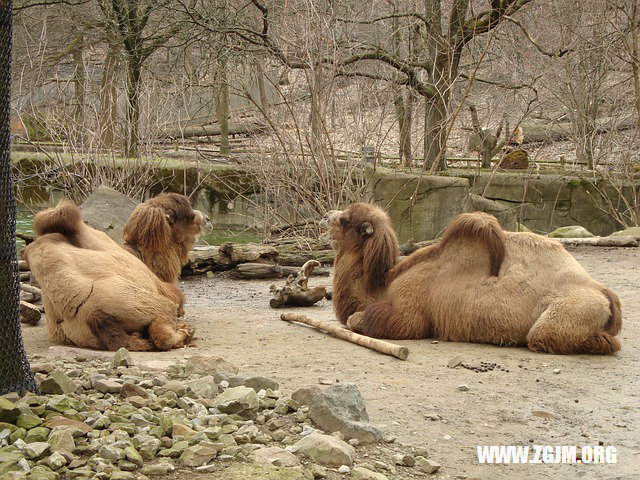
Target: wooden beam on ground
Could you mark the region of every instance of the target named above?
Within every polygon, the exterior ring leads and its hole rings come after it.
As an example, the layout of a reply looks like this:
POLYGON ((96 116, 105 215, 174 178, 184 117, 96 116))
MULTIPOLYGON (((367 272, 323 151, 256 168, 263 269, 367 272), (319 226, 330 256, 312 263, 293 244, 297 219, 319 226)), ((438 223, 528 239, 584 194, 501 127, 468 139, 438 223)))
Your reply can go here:
POLYGON ((393 356, 402 360, 406 360, 409 354, 409 348, 381 340, 355 333, 345 328, 337 326, 331 323, 311 318, 304 315, 289 313, 283 313, 280 318, 284 321, 300 323, 311 326, 330 334, 338 338, 379 352, 384 354, 393 356))

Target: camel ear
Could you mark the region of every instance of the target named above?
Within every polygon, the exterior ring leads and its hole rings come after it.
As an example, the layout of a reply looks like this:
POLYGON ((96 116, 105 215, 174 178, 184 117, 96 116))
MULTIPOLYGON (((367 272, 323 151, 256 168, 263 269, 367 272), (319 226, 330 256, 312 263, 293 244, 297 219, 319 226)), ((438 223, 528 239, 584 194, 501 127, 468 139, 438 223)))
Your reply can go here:
POLYGON ((360 232, 362 236, 367 236, 372 235, 374 231, 373 227, 371 223, 367 221, 364 221, 360 226, 360 232))
POLYGON ((173 211, 169 211, 165 212, 165 217, 168 223, 171 224, 175 223, 175 215, 173 211))

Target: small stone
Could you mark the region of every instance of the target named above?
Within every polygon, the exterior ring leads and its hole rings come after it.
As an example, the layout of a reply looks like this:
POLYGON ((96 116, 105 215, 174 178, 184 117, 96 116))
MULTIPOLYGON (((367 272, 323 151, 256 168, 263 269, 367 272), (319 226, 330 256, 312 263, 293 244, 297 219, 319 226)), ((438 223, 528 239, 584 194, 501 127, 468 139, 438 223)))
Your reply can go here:
POLYGON ((327 469, 324 467, 316 464, 312 464, 308 466, 308 471, 312 474, 314 479, 319 479, 326 478, 327 476, 327 469))
POLYGON ((177 436, 190 437, 196 434, 196 432, 192 429, 191 428, 181 424, 177 423, 175 423, 172 428, 172 436, 177 436))
POLYGON ((15 423, 15 422, 20 414, 20 411, 16 405, 16 404, 6 399, 7 398, 0 397, 0 422, 15 423))
POLYGON ((123 385, 115 381, 107 379, 101 379, 93 382, 93 388, 102 393, 119 393, 123 385))
POLYGON ((35 460, 39 459, 49 452, 51 445, 46 442, 32 442, 34 443, 27 444, 24 451, 28 458, 35 460))
POLYGON ((333 380, 325 378, 318 378, 318 383, 322 385, 331 385, 334 383, 333 380))
POLYGON ((46 379, 40 384, 40 388, 43 394, 67 394, 74 393, 78 387, 76 383, 63 372, 56 369, 48 375, 46 379))
POLYGON ((84 433, 88 433, 92 430, 90 426, 85 423, 65 417, 57 415, 51 417, 49 417, 44 425, 48 428, 53 429, 57 427, 72 427, 80 430, 84 433))
POLYGON ((148 399, 138 396, 132 396, 127 399, 128 402, 133 406, 137 408, 141 408, 145 407, 150 403, 148 399))
POLYGON ((114 368, 122 366, 126 367, 133 366, 134 364, 130 354, 128 350, 123 347, 116 351, 111 362, 111 367, 114 368))
POLYGON ((553 372, 555 374, 559 374, 561 373, 561 369, 554 369, 553 372))
POLYGON ((237 374, 239 370, 238 367, 229 362, 226 361, 220 357, 214 356, 193 355, 188 358, 185 367, 185 373, 196 373, 200 375, 208 374, 212 375, 219 372, 227 372, 233 374, 237 374))
POLYGON ((397 465, 401 465, 409 467, 411 467, 415 465, 415 458, 411 455, 398 453, 393 456, 394 461, 397 465))
POLYGON ((229 388, 215 398, 214 405, 220 412, 230 414, 237 414, 247 416, 251 416, 255 417, 255 411, 259 406, 259 400, 254 389, 243 386, 229 388))
POLYGON ((143 458, 139 452, 132 446, 128 446, 124 448, 124 452, 126 459, 134 464, 139 467, 142 467, 144 462, 143 458))
POLYGON ((271 465, 279 467, 293 467, 301 464, 294 454, 279 447, 274 446, 274 447, 261 448, 256 450, 251 453, 251 459, 257 463, 264 465, 271 465))
POLYGON ((50 431, 48 428, 42 427, 37 427, 30 429, 23 439, 26 443, 41 442, 46 442, 48 438, 50 431))
POLYGON ((125 458, 125 453, 122 449, 115 447, 111 445, 103 445, 98 451, 98 455, 102 458, 111 462, 114 463, 125 458))
POLYGON ((112 480, 136 480, 136 476, 133 472, 125 471, 121 471, 115 470, 110 474, 109 479, 112 480))
POLYGON ((341 465, 338 469, 338 473, 343 474, 351 473, 350 472, 351 470, 349 466, 345 465, 341 465))
POLYGON ((273 390, 278 390, 279 386, 278 383, 271 379, 265 377, 259 376, 255 376, 247 379, 244 383, 245 387, 252 388, 257 392, 263 389, 266 390, 270 389, 273 390))
POLYGON ((154 476, 159 476, 166 475, 174 471, 175 467, 173 464, 164 462, 165 463, 161 463, 146 465, 141 469, 141 473, 145 475, 154 476))
POLYGON ((67 464, 67 458, 59 452, 55 452, 47 458, 47 459, 43 462, 53 470, 57 470, 67 464))
POLYGON ((387 476, 381 473, 375 472, 366 468, 362 467, 354 467, 351 473, 351 480, 388 480, 387 476))
POLYGON ((460 365, 462 364, 462 357, 459 355, 457 355, 453 357, 447 362, 447 367, 450 368, 455 368, 460 365))
POLYGON ((67 452, 70 453, 74 451, 76 447, 75 441, 72 432, 71 428, 66 428, 58 430, 54 430, 51 432, 47 441, 51 446, 51 450, 55 452, 59 452, 63 453, 67 452))
POLYGON ((468 391, 469 389, 468 385, 464 384, 460 384, 462 385, 458 385, 457 389, 460 391, 468 391))
POLYGON ((437 472, 441 468, 440 464, 434 461, 425 458, 420 456, 415 457, 416 462, 416 466, 422 471, 429 474, 433 474, 437 472))
POLYGON ((36 415, 30 414, 22 414, 17 417, 16 425, 27 430, 37 427, 43 423, 42 419, 36 415))
POLYGON ((355 449, 350 445, 343 441, 331 436, 318 433, 313 433, 302 438, 291 447, 294 451, 307 457, 311 460, 324 466, 333 467, 338 467, 342 465, 352 465, 355 454, 355 449))
POLYGON ((208 463, 218 455, 219 450, 216 446, 199 445, 197 446, 191 447, 185 450, 180 457, 180 462, 186 466, 195 467, 201 466, 208 463))
POLYGON ((129 382, 125 382, 121 388, 121 394, 124 398, 128 398, 136 396, 144 398, 148 398, 148 392, 143 388, 139 386, 129 382))

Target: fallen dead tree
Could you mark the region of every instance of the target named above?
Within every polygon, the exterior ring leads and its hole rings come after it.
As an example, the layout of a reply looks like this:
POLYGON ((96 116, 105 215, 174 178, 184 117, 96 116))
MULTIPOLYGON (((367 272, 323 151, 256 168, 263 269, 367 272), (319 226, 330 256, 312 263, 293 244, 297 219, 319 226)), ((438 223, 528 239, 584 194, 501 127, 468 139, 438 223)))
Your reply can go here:
POLYGON ((406 360, 410 352, 408 348, 378 339, 369 337, 355 333, 345 328, 336 325, 299 314, 287 313, 283 313, 280 318, 284 321, 301 323, 315 328, 330 334, 338 338, 379 352, 384 354, 393 356, 402 360, 406 360))
MULTIPOLYGON (((164 130, 160 136, 173 139, 184 138, 182 139, 204 136, 221 136, 221 129, 219 125, 209 124, 207 125, 202 125, 185 127, 181 129, 164 130)), ((252 135, 260 133, 266 130, 266 124, 256 121, 249 122, 230 123, 228 129, 228 135, 252 135)))
POLYGON ((584 245, 589 246, 612 247, 640 247, 640 237, 632 236, 616 236, 612 237, 602 237, 580 238, 554 238, 566 246, 580 246, 584 245))
MULTIPOLYGON (((232 277, 246 279, 261 279, 282 278, 286 278, 290 275, 297 275, 300 269, 297 267, 292 266, 274 265, 258 263, 243 263, 237 265, 231 272, 232 277)), ((313 270, 313 274, 319 276, 328 276, 330 272, 326 269, 320 269, 322 268, 313 270)))
MULTIPOLYGON (((546 125, 534 124, 522 125, 524 136, 523 144, 540 143, 551 143, 570 139, 572 135, 572 126, 570 122, 561 122, 556 124, 546 125)), ((609 117, 605 117, 598 120, 594 133, 597 134, 603 134, 613 130, 614 131, 626 130, 635 127, 637 123, 635 118, 630 118, 619 121, 618 119, 613 119, 609 117)))

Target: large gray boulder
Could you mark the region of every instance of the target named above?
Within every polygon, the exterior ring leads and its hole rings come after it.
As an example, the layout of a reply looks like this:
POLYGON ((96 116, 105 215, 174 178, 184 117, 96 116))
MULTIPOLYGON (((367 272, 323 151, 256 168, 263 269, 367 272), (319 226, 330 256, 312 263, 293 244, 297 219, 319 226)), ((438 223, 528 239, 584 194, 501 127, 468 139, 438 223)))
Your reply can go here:
POLYGON ((381 441, 383 437, 383 430, 370 424, 363 398, 355 384, 348 383, 342 383, 331 386, 311 399, 309 411, 309 418, 321 429, 328 432, 341 432, 346 439, 356 439, 362 443, 373 443, 381 441))
POLYGON ((590 238, 595 236, 583 227, 579 225, 574 225, 572 226, 561 227, 549 233, 548 236, 552 238, 590 238))
POLYGON ((135 200, 108 187, 100 186, 80 205, 83 219, 88 225, 96 229, 104 232, 112 239, 118 243, 122 244, 122 235, 124 226, 138 203, 135 200))

